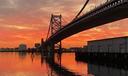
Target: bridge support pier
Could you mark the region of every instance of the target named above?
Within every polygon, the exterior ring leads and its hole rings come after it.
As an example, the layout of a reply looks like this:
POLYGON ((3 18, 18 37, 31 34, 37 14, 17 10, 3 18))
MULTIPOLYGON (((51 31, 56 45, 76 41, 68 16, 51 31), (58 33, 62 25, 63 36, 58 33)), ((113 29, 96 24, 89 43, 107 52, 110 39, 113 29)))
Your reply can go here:
POLYGON ((61 60, 62 50, 62 45, 60 41, 59 43, 55 44, 52 43, 44 47, 45 48, 43 52, 41 53, 46 57, 47 61, 51 62, 49 63, 54 63, 55 61, 55 52, 56 54, 57 60, 59 63, 60 64, 61 64, 61 60))

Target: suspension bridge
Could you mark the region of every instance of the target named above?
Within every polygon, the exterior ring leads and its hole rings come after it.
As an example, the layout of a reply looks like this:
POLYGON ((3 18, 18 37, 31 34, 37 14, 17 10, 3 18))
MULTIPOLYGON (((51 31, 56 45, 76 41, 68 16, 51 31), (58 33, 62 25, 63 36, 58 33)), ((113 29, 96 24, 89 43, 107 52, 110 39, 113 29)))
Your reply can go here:
MULTIPOLYGON (((62 15, 56 15, 52 14, 51 16, 50 25, 49 23, 49 28, 46 40, 44 41, 42 49, 45 50, 52 52, 53 50, 57 49, 61 49, 62 46, 60 45, 62 44, 61 41, 66 38, 71 36, 82 31, 87 30, 94 27, 101 26, 101 25, 116 21, 121 19, 128 18, 128 0, 108 0, 103 4, 88 12, 81 16, 80 15, 81 13, 88 4, 89 0, 87 0, 82 8, 70 23, 69 23, 64 26, 62 26, 62 15)), ((62 51, 58 50, 59 51, 61 52, 62 51)))

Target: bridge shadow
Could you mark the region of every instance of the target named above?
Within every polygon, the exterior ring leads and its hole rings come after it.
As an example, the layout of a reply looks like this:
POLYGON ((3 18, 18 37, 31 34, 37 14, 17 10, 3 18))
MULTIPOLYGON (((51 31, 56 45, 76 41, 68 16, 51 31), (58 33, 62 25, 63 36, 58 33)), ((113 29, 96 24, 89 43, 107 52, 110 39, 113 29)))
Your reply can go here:
MULTIPOLYGON (((61 65, 61 62, 59 63, 54 62, 53 60, 47 57, 45 57, 41 55, 41 62, 44 62, 45 59, 45 61, 51 69, 51 71, 53 71, 54 72, 59 76, 82 76, 74 72, 72 72, 68 69, 61 65)), ((55 76, 51 74, 50 76, 55 76)), ((51 73, 52 73, 53 72, 51 72, 51 73)))

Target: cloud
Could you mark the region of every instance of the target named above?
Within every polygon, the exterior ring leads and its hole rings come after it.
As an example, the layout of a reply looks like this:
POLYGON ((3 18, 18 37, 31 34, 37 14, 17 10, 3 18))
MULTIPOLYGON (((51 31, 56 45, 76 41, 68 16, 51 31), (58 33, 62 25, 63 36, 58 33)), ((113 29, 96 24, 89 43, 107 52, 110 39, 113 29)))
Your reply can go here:
POLYGON ((128 36, 128 32, 124 32, 124 35, 128 36))
POLYGON ((30 27, 26 25, 27 26, 19 25, 11 25, 3 24, 3 26, 0 26, 2 28, 8 29, 19 30, 38 30, 38 28, 34 27, 30 27))
POLYGON ((0 22, 4 21, 4 19, 0 18, 0 22))

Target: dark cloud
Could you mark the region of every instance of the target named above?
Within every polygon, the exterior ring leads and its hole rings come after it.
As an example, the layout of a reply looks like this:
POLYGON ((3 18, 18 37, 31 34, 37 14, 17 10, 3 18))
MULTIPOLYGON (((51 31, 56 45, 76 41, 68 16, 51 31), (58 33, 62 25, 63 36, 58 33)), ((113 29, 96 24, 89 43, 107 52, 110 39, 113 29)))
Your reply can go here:
POLYGON ((62 1, 60 0, 56 1, 58 0, 0 0, 0 12, 1 10, 0 14, 3 14, 5 13, 6 15, 8 14, 6 13, 5 12, 9 12, 8 13, 9 14, 11 12, 15 13, 13 14, 17 13, 18 15, 18 12, 27 12, 25 13, 32 11, 30 12, 34 12, 41 8, 47 9, 48 8, 63 8, 61 7, 65 8, 66 6, 66 8, 75 7, 80 4, 81 1, 77 1, 67 0, 62 1), (4 13, 1 13, 3 12, 4 12, 4 13))
POLYGON ((77 14, 73 12, 75 12, 80 11, 78 10, 80 9, 74 10, 78 7, 83 4, 83 0, 78 0, 80 1, 76 0, 75 1, 69 0, 62 0, 64 1, 60 0, 0 0, 0 19, 2 19, 6 20, 6 22, 11 19, 16 20, 16 22, 13 23, 21 22, 21 23, 25 21, 27 23, 28 20, 28 23, 33 21, 29 21, 35 19, 35 21, 37 20, 41 21, 39 20, 44 20, 44 19, 48 20, 49 19, 49 15, 52 13, 54 13, 58 12, 62 14, 67 15, 67 13, 71 13, 73 14, 68 16, 71 17, 71 16, 77 14))

